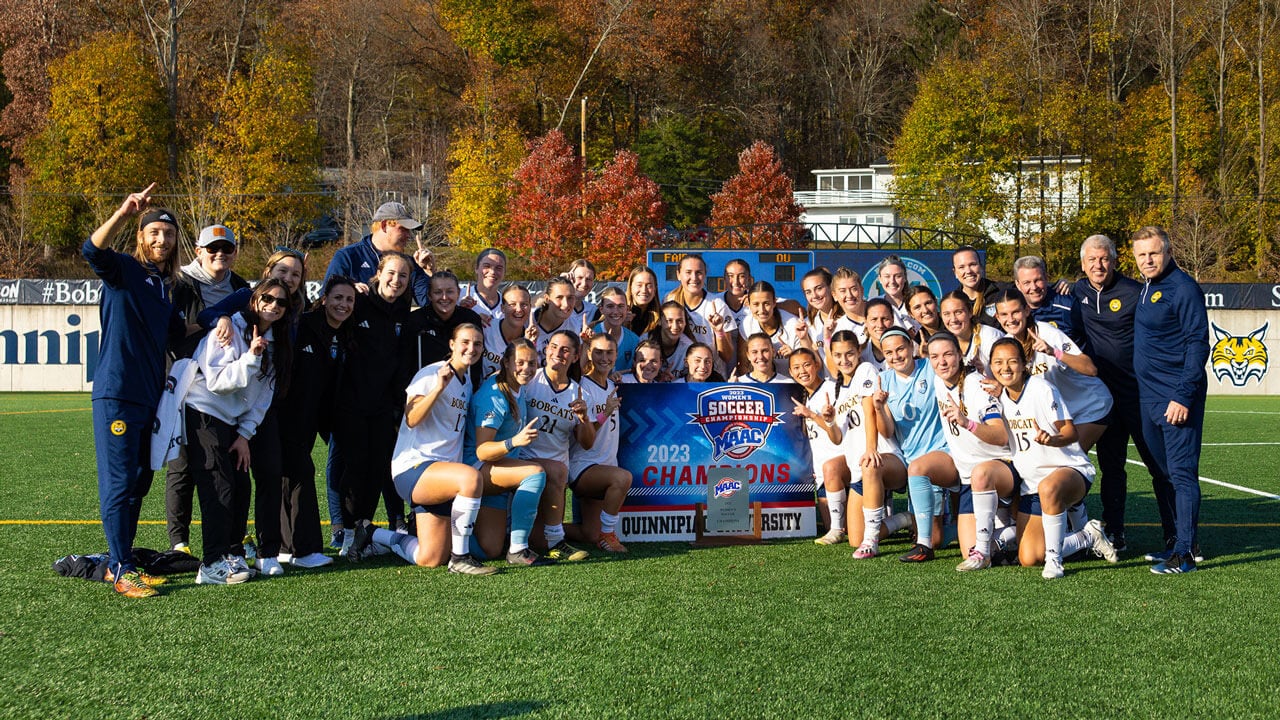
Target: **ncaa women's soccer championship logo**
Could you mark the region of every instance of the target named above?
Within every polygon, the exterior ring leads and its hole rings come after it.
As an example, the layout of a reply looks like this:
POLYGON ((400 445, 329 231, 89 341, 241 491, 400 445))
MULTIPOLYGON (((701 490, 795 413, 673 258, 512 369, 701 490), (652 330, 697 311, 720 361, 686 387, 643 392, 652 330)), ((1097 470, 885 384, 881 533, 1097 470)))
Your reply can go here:
POLYGON ((783 423, 774 411, 774 398, 772 394, 758 389, 745 386, 729 386, 706 391, 699 394, 697 400, 697 413, 692 414, 690 424, 699 425, 712 445, 712 460, 717 461, 726 456, 736 460, 744 460, 764 445, 773 425, 783 423))

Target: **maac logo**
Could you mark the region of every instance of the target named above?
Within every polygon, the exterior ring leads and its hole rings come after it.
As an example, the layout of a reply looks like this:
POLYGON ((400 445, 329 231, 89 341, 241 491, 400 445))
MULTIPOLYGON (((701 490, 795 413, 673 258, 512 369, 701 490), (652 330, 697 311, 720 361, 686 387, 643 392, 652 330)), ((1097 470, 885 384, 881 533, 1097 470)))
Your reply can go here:
POLYGON ((764 391, 746 386, 727 386, 699 393, 697 400, 697 413, 691 414, 690 424, 699 425, 712 445, 712 460, 717 461, 726 456, 736 460, 746 459, 764 444, 773 426, 782 422, 774 411, 774 399, 772 395, 764 391))
POLYGON ((724 478, 714 485, 714 497, 718 499, 731 497, 742 490, 743 486, 741 481, 728 478, 724 478))
POLYGON ((1234 336, 1215 324, 1211 324, 1216 340, 1211 353, 1211 366, 1216 377, 1221 382, 1228 379, 1237 387, 1244 387, 1250 378, 1256 378, 1261 383, 1268 367, 1268 353, 1264 341, 1269 322, 1245 336, 1234 336))

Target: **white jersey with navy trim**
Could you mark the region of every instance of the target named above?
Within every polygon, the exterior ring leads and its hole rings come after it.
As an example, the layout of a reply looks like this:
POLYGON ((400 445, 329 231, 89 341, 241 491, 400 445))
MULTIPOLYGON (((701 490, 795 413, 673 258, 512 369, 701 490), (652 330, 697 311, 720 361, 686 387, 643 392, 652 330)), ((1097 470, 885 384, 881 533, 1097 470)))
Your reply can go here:
POLYGON ((583 300, 583 307, 581 311, 575 309, 571 314, 567 324, 575 328, 580 332, 582 327, 584 316, 589 326, 596 322, 598 314, 598 308, 596 304, 586 300, 583 300))
MULTIPOLYGON (((503 335, 501 320, 495 320, 483 329, 484 348, 481 361, 483 374, 486 378, 496 372, 500 367, 502 357, 509 343, 503 335)), ((525 336, 521 333, 516 339, 525 336)))
POLYGON ((1000 330, 975 322, 971 339, 968 348, 964 350, 964 362, 988 378, 992 377, 990 369, 990 355, 992 345, 1004 335, 1000 330))
MULTIPOLYGON (((866 416, 862 402, 867 397, 874 393, 878 371, 871 365, 861 362, 854 372, 852 379, 839 389, 837 411, 846 416, 844 420, 845 433, 841 445, 847 463, 851 470, 858 467, 867 449, 866 438, 866 416)), ((903 457, 896 439, 877 433, 876 448, 878 453, 903 457)))
MULTIPOLYGON (((421 463, 441 461, 460 462, 463 450, 466 418, 473 390, 466 371, 454 374, 449 383, 437 397, 429 412, 415 427, 409 427, 406 420, 402 418, 394 450, 391 470, 393 477, 421 463)), ((406 397, 425 396, 438 386, 440 370, 448 361, 440 361, 427 366, 418 371, 406 389, 406 397)))
POLYGON ((883 371, 887 366, 884 359, 876 359, 874 347, 869 341, 863 345, 863 350, 860 356, 860 365, 869 365, 877 372, 883 371))
POLYGON ((568 407, 577 398, 578 383, 568 378, 565 388, 558 391, 553 388, 544 369, 538 371, 532 381, 522 389, 521 396, 526 422, 539 419, 539 434, 531 444, 523 448, 521 457, 525 459, 541 459, 556 460, 568 465, 570 446, 577 443, 575 430, 579 419, 568 407))
POLYGON ((476 283, 467 283, 464 297, 472 297, 475 301, 475 305, 470 308, 482 318, 490 318, 489 326, 491 326, 504 317, 504 313, 502 309, 502 301, 500 291, 498 299, 492 306, 482 297, 476 289, 476 283))
MULTIPOLYGON (((1095 422, 1105 418, 1111 409, 1113 400, 1110 392, 1100 378, 1082 374, 1070 368, 1051 354, 1036 352, 1028 365, 1028 374, 1041 375, 1058 390, 1073 418, 1079 423, 1095 422)), ((1050 346, 1069 354, 1082 354, 1080 348, 1064 333, 1048 323, 1037 321, 1035 333, 1050 346)))
POLYGON ((1093 465, 1077 443, 1061 448, 1042 445, 1035 440, 1038 431, 1043 430, 1051 435, 1057 434, 1056 421, 1072 420, 1072 415, 1055 387, 1040 376, 1029 376, 1017 402, 1010 398, 1007 389, 1002 392, 1000 399, 1002 414, 1009 428, 1010 447, 1014 465, 1022 479, 1021 491, 1023 495, 1038 494, 1038 483, 1058 468, 1069 467, 1079 471, 1090 483, 1094 476, 1093 465))
POLYGON ((739 353, 745 355, 747 339, 752 335, 762 333, 769 335, 773 345, 775 357, 774 362, 778 372, 786 372, 789 366, 787 358, 782 356, 780 350, 784 347, 794 350, 802 346, 802 339, 805 335, 796 329, 800 322, 798 317, 784 310, 776 309, 781 321, 774 333, 765 333, 758 320, 753 316, 749 316, 745 319, 739 329, 740 340, 738 341, 739 353))
MULTIPOLYGON (((935 395, 940 408, 950 404, 962 408, 965 415, 980 424, 1002 417, 1000 402, 985 391, 982 385, 983 376, 977 373, 965 373, 961 383, 951 388, 942 378, 935 375, 934 380, 935 395)), ((973 467, 984 461, 1011 458, 1011 453, 1007 445, 992 445, 981 440, 973 433, 943 418, 944 435, 953 461, 963 485, 970 485, 973 467)))
MULTIPOLYGON (((681 334, 677 340, 676 346, 670 356, 661 356, 663 368, 672 374, 673 378, 680 378, 686 370, 686 358, 687 352, 694 342, 687 335, 681 334)), ((647 337, 656 341, 661 333, 660 329, 654 329, 647 337)))
MULTIPOLYGON (((619 442, 619 424, 618 411, 614 410, 596 430, 594 443, 590 449, 584 449, 576 442, 571 445, 569 455, 569 477, 574 480, 591 465, 617 466, 617 457, 619 442)), ((604 412, 609 399, 618 392, 613 380, 607 379, 603 388, 592 377, 584 376, 580 382, 584 401, 587 405, 587 416, 594 422, 599 415, 604 412)))
POLYGON ((865 348, 867 344, 868 337, 866 331, 865 324, 852 319, 845 314, 835 320, 832 335, 842 330, 848 330, 854 332, 858 338, 859 344, 865 348))
POLYGON ((534 343, 539 359, 540 364, 545 360, 545 350, 551 336, 561 331, 567 331, 571 333, 576 337, 580 337, 580 320, 578 327, 572 324, 573 317, 569 317, 558 327, 550 331, 545 331, 539 323, 535 321, 534 326, 537 331, 537 338, 534 343))
MULTIPOLYGON (((811 419, 805 418, 804 427, 810 444, 814 476, 820 486, 823 482, 824 476, 823 467, 826 461, 844 454, 839 446, 831 442, 826 431, 811 419)), ((843 431, 848 419, 839 412, 836 384, 832 380, 826 380, 807 398, 805 406, 820 417, 829 401, 836 410, 835 424, 843 431)))
POLYGON ((788 374, 775 371, 773 375, 767 380, 760 380, 751 375, 750 372, 731 377, 731 382, 747 384, 793 383, 794 382, 788 374))
POLYGON ((895 318, 893 324, 918 335, 921 328, 920 324, 910 315, 906 301, 900 304, 896 304, 893 299, 885 295, 879 296, 888 303, 893 311, 895 318))

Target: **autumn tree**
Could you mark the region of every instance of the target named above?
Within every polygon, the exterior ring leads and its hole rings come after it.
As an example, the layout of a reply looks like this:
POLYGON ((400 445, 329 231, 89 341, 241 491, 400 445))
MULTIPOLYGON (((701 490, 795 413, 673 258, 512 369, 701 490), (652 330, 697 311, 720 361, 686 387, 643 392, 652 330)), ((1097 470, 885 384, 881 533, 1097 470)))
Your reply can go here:
POLYGON ((585 187, 586 231, 590 238, 589 254, 602 278, 623 278, 632 265, 643 263, 649 231, 661 226, 665 212, 665 206, 657 184, 640 172, 638 156, 634 152, 622 150, 585 187))
POLYGON ((101 34, 91 37, 83 47, 50 64, 51 94, 47 126, 25 146, 32 199, 31 217, 37 236, 50 245, 68 242, 87 235, 118 203, 122 192, 165 178, 166 111, 162 89, 135 39, 120 34, 101 34))
POLYGON ((214 109, 216 120, 191 153, 198 159, 194 167, 206 169, 214 184, 213 191, 221 203, 215 217, 192 217, 193 226, 219 220, 241 231, 251 231, 263 243, 290 241, 300 225, 318 216, 319 142, 311 101, 311 73, 302 56, 287 47, 268 47, 255 58, 248 72, 235 77, 223 100, 214 109))
MULTIPOLYGON (((711 196, 712 204, 710 224, 716 227, 783 224, 783 227, 763 228, 751 231, 749 243, 753 245, 765 244, 777 247, 794 247, 803 243, 797 224, 803 209, 794 202, 794 184, 770 145, 758 140, 738 155, 739 166, 738 173, 725 182, 721 190, 711 196)), ((722 235, 717 242, 717 247, 730 247, 736 244, 728 235, 722 235)))
POLYGON ((532 268, 544 276, 549 276, 553 269, 564 267, 575 258, 583 255, 585 234, 583 215, 583 170, 581 161, 574 153, 563 133, 554 130, 528 143, 529 153, 515 173, 507 207, 508 217, 504 240, 507 245, 528 257, 532 268))
POLYGON ((475 252, 495 243, 505 227, 507 206, 511 196, 511 179, 521 164, 525 151, 522 138, 512 125, 494 123, 461 129, 450 149, 449 196, 447 213, 451 227, 450 238, 453 243, 466 250, 475 252))

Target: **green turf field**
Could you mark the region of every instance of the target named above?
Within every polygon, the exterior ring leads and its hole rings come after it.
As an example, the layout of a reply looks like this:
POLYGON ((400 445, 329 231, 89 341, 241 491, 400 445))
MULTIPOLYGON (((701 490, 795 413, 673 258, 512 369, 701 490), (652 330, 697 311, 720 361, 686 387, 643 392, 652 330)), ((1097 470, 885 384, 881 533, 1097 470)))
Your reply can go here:
MULTIPOLYGON (((1096 560, 1068 563, 1064 581, 1043 582, 1038 569, 1002 568, 961 575, 953 571, 959 550, 947 548, 934 563, 907 567, 894 559, 909 543, 901 536, 886 544, 886 557, 854 563, 847 547, 823 548, 807 540, 746 547, 694 550, 683 544, 636 545, 627 559, 506 571, 487 579, 412 568, 391 557, 230 586, 195 586, 193 575, 177 577, 158 600, 132 601, 115 596, 108 586, 57 577, 49 563, 66 553, 105 551, 100 526, 42 522, 95 520, 98 513, 88 396, 0 393, 0 717, 300 717, 827 718, 968 717, 1107 718, 1276 717, 1280 671, 1274 655, 1280 638, 1280 501, 1205 482, 1201 540, 1207 559, 1192 576, 1155 576, 1140 556, 1160 539, 1147 474, 1131 465, 1129 552, 1118 567, 1096 560)), ((1280 399, 1210 399, 1202 476, 1280 495, 1280 399)), ((163 496, 158 484, 146 501, 138 546, 164 548, 163 496)))

